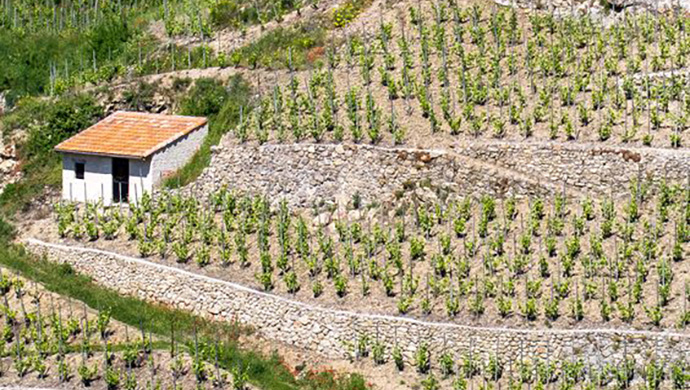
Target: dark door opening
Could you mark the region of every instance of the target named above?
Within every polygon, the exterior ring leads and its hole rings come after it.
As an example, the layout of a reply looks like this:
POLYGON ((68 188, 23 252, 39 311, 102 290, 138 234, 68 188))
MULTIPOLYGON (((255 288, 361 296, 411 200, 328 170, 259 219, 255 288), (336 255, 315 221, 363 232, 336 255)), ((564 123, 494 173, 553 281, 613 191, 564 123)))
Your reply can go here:
POLYGON ((121 203, 124 202, 128 202, 129 180, 129 159, 113 158, 112 161, 113 193, 113 202, 121 203))

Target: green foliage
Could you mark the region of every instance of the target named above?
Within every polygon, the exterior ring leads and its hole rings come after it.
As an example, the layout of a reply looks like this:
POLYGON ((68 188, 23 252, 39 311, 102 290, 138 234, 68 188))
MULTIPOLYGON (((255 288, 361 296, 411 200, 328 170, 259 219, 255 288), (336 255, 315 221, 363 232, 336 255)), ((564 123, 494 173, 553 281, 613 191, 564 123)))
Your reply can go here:
POLYGON ((124 17, 117 14, 115 10, 106 8, 106 11, 100 19, 99 22, 86 32, 86 37, 91 54, 95 54, 96 58, 105 58, 117 56, 124 51, 124 47, 130 40, 134 34, 128 20, 124 17))
POLYGON ((241 107, 244 107, 245 116, 250 104, 251 89, 248 83, 241 76, 237 75, 228 80, 227 87, 221 86, 214 80, 197 81, 194 94, 207 102, 200 104, 189 101, 188 110, 200 110, 195 112, 207 112, 209 116, 209 132, 200 149, 186 165, 165 180, 165 186, 173 188, 186 185, 194 180, 210 162, 211 155, 210 150, 212 145, 217 145, 224 134, 236 126, 239 121, 241 107), (209 90, 213 96, 209 97, 199 96, 209 90), (222 100, 218 99, 222 96, 222 100), (219 107, 218 111, 214 112, 219 107))
POLYGON ((349 0, 333 10, 332 21, 333 19, 333 24, 336 28, 340 28, 346 26, 356 18, 371 2, 371 0, 349 0))
POLYGON ((316 23, 309 24, 305 23, 292 27, 280 27, 264 34, 257 40, 232 52, 230 59, 232 65, 253 68, 262 67, 272 69, 288 68, 297 69, 302 68, 319 58, 309 54, 311 50, 324 45, 326 38, 326 34, 323 28, 316 23))
POLYGON ((10 134, 20 129, 27 129, 26 140, 19 144, 18 151, 22 164, 23 179, 19 182, 8 185, 0 195, 0 212, 11 215, 25 207, 37 195, 44 191, 45 187, 56 187, 61 181, 61 166, 58 154, 52 149, 60 142, 93 124, 103 116, 103 110, 91 95, 79 94, 49 100, 29 98, 22 100, 10 114, 1 118, 4 134, 10 134))
POLYGON ((14 238, 16 234, 16 230, 13 225, 6 221, 0 216, 0 243, 8 242, 14 238))
MULTIPOLYGON (((121 14, 117 11, 115 2, 106 1, 100 4, 98 16, 91 15, 87 18, 65 18, 62 22, 62 31, 46 27, 54 23, 53 7, 40 9, 44 5, 28 4, 10 8, 15 10, 14 18, 4 22, 34 24, 33 28, 0 28, 0 60, 3 64, 3 72, 0 72, 0 91, 9 90, 8 100, 11 106, 20 97, 28 95, 37 95, 51 92, 50 82, 52 70, 60 67, 60 75, 54 75, 68 82, 79 75, 96 73, 92 71, 93 60, 102 76, 116 73, 127 52, 140 37, 138 27, 133 26, 131 18, 139 13, 121 14), (71 26, 73 22, 84 23, 88 19, 89 25, 71 26), (17 18, 17 10, 25 20, 17 18), (35 20, 40 15, 40 19, 49 18, 48 20, 35 20)), ((144 3, 139 11, 149 7, 144 3)))
POLYGON ((431 361, 429 347, 426 342, 422 342, 418 347, 414 354, 415 364, 418 372, 423 374, 428 373, 431 368, 431 361))
POLYGON ((268 0, 250 1, 226 0, 212 1, 208 10, 210 22, 213 26, 221 29, 226 28, 238 29, 239 28, 244 28, 250 25, 266 23, 267 19, 271 18, 280 20, 284 14, 302 6, 303 2, 296 0, 282 0, 274 1, 268 0))
POLYGON ((38 119, 38 123, 28 127, 28 139, 20 150, 21 157, 25 160, 30 160, 34 158, 42 158, 52 155, 53 149, 57 144, 92 125, 104 115, 103 109, 99 106, 94 98, 88 95, 82 94, 60 98, 53 102, 48 102, 40 108, 40 112, 24 112, 25 116, 39 114, 33 119, 38 119))
POLYGON ((78 367, 77 371, 81 381, 83 385, 87 387, 96 379, 98 372, 98 366, 94 364, 91 368, 85 363, 78 367))
MULTIPOLYGON (((42 284, 49 291, 83 302, 90 307, 101 311, 104 325, 105 315, 111 313, 113 319, 137 328, 143 323, 155 334, 169 338, 173 329, 177 342, 191 342, 195 333, 202 339, 217 340, 229 340, 220 345, 218 359, 220 366, 227 368, 234 367, 238 364, 246 368, 244 379, 261 388, 272 389, 341 389, 362 390, 367 388, 366 383, 360 375, 342 375, 337 378, 330 372, 319 373, 317 378, 296 379, 283 364, 283 360, 277 355, 265 355, 243 348, 235 341, 238 335, 245 331, 234 324, 215 322, 197 317, 185 311, 172 309, 142 301, 132 297, 125 297, 114 291, 99 286, 83 275, 76 273, 69 265, 53 263, 43 258, 34 258, 22 248, 0 241, 0 263, 30 279, 42 284)), ((80 380, 91 384, 98 374, 98 366, 81 365, 76 370, 80 380)), ((69 365, 60 364, 58 371, 64 374, 69 373, 69 365)))
POLYGON ((219 113, 228 100, 230 94, 221 81, 213 78, 200 78, 195 81, 194 85, 182 101, 180 111, 181 115, 200 116, 211 116, 219 113))

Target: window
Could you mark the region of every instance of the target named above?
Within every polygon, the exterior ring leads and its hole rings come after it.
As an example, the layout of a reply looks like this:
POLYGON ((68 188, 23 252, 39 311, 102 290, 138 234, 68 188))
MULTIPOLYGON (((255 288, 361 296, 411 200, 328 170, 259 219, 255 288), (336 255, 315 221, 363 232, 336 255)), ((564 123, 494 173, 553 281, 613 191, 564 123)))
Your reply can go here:
POLYGON ((77 162, 75 163, 75 167, 76 179, 84 180, 85 167, 85 163, 83 162, 77 162))

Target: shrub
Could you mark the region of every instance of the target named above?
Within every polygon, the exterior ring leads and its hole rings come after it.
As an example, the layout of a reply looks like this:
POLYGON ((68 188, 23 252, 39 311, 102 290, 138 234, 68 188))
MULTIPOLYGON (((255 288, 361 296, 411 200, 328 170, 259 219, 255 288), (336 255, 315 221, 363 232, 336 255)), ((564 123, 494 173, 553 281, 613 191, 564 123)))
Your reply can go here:
POLYGON ((197 80, 187 96, 183 100, 181 104, 181 112, 183 115, 202 116, 210 116, 219 113, 229 97, 229 93, 223 85, 221 81, 211 78, 202 78, 197 80))
POLYGON ((303 2, 294 0, 262 0, 250 2, 251 6, 242 5, 243 1, 231 0, 220 0, 214 1, 209 10, 209 15, 211 22, 214 26, 222 28, 227 27, 236 29, 244 26, 261 22, 257 8, 262 9, 262 18, 269 16, 280 20, 281 15, 303 5, 303 2))
POLYGON ((346 26, 356 18, 371 2, 367 0, 349 0, 341 6, 336 8, 333 12, 333 24, 336 28, 340 28, 346 26))
POLYGON ((404 361, 401 349, 398 345, 395 345, 391 354, 394 361, 396 367, 398 371, 402 371, 404 368, 404 361))
MULTIPOLYGON (((312 49, 324 46, 326 35, 324 29, 314 22, 313 24, 303 24, 289 28, 280 27, 264 34, 256 41, 233 52, 230 57, 232 65, 254 68, 258 67, 277 68, 285 68, 289 66, 288 55, 291 49, 291 65, 293 69, 302 68, 309 63, 309 54, 312 49)), ((312 53, 311 60, 319 58, 312 53)))
MULTIPOLYGON (((52 153, 54 147, 59 143, 90 126, 103 117, 103 110, 92 96, 82 94, 71 96, 66 96, 50 104, 33 106, 37 109, 45 110, 45 114, 38 114, 43 120, 34 125, 29 127, 27 141, 21 148, 22 159, 27 159, 38 157, 43 157, 52 153)), ((26 115, 33 115, 29 111, 26 115)))
POLYGON ((415 363, 418 372, 423 374, 428 373, 431 367, 429 348, 427 343, 422 342, 419 346, 415 352, 415 363))
POLYGON ((0 243, 8 242, 14 238, 16 234, 16 230, 15 229, 11 224, 7 222, 1 217, 0 218, 0 243))
POLYGON ((12 113, 2 118, 2 126, 6 134, 21 129, 27 129, 27 136, 25 141, 18 146, 18 152, 22 165, 23 179, 19 182, 8 185, 0 195, 0 209, 8 215, 27 207, 32 199, 37 195, 43 192, 46 186, 58 186, 61 180, 61 165, 59 161, 58 154, 53 151, 55 145, 78 132, 90 126, 103 116, 103 110, 92 96, 84 94, 66 96, 53 100, 23 99, 12 113))
POLYGON ((101 21, 88 32, 88 45, 91 52, 95 54, 99 58, 107 58, 117 54, 122 50, 124 46, 132 36, 133 32, 126 19, 121 17, 113 10, 110 12, 105 12, 101 18, 101 21))
MULTIPOLYGON (((220 94, 224 92, 225 96, 218 111, 209 115, 209 133, 200 149, 185 166, 165 181, 165 185, 169 187, 183 186, 193 181, 209 163, 211 158, 210 147, 217 144, 225 133, 235 127, 239 120, 240 107, 243 107, 246 115, 250 103, 251 87, 239 74, 229 79, 227 88, 220 86, 217 81, 210 79, 199 84, 202 79, 198 80, 190 92, 190 96, 185 100, 190 102, 182 112, 193 113, 203 112, 199 103, 190 101, 194 95, 199 96, 205 89, 220 94), (219 91, 219 87, 225 92, 219 91)), ((210 111, 214 107, 217 97, 208 100, 203 106, 210 111)))
MULTIPOLYGON (((134 111, 146 111, 148 107, 153 106, 153 101, 157 87, 155 84, 143 82, 139 82, 135 88, 128 89, 123 92, 123 97, 126 109, 134 111)), ((178 84, 180 79, 175 79, 173 89, 179 88, 178 84)))
POLYGON ((214 3, 209 10, 209 14, 212 24, 217 27, 237 27, 240 20, 246 20, 245 15, 242 11, 242 7, 235 1, 225 0, 221 0, 214 3))

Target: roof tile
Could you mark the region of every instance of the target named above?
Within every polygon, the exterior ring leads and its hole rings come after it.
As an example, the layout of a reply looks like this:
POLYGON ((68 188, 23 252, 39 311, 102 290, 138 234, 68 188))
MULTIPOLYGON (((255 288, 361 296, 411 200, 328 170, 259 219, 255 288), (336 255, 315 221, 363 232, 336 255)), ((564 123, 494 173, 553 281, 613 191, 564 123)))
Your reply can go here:
POLYGON ((180 138, 201 127, 207 123, 207 119, 203 117, 197 117, 118 111, 92 126, 56 146, 55 150, 65 152, 139 158, 145 158, 180 138))

